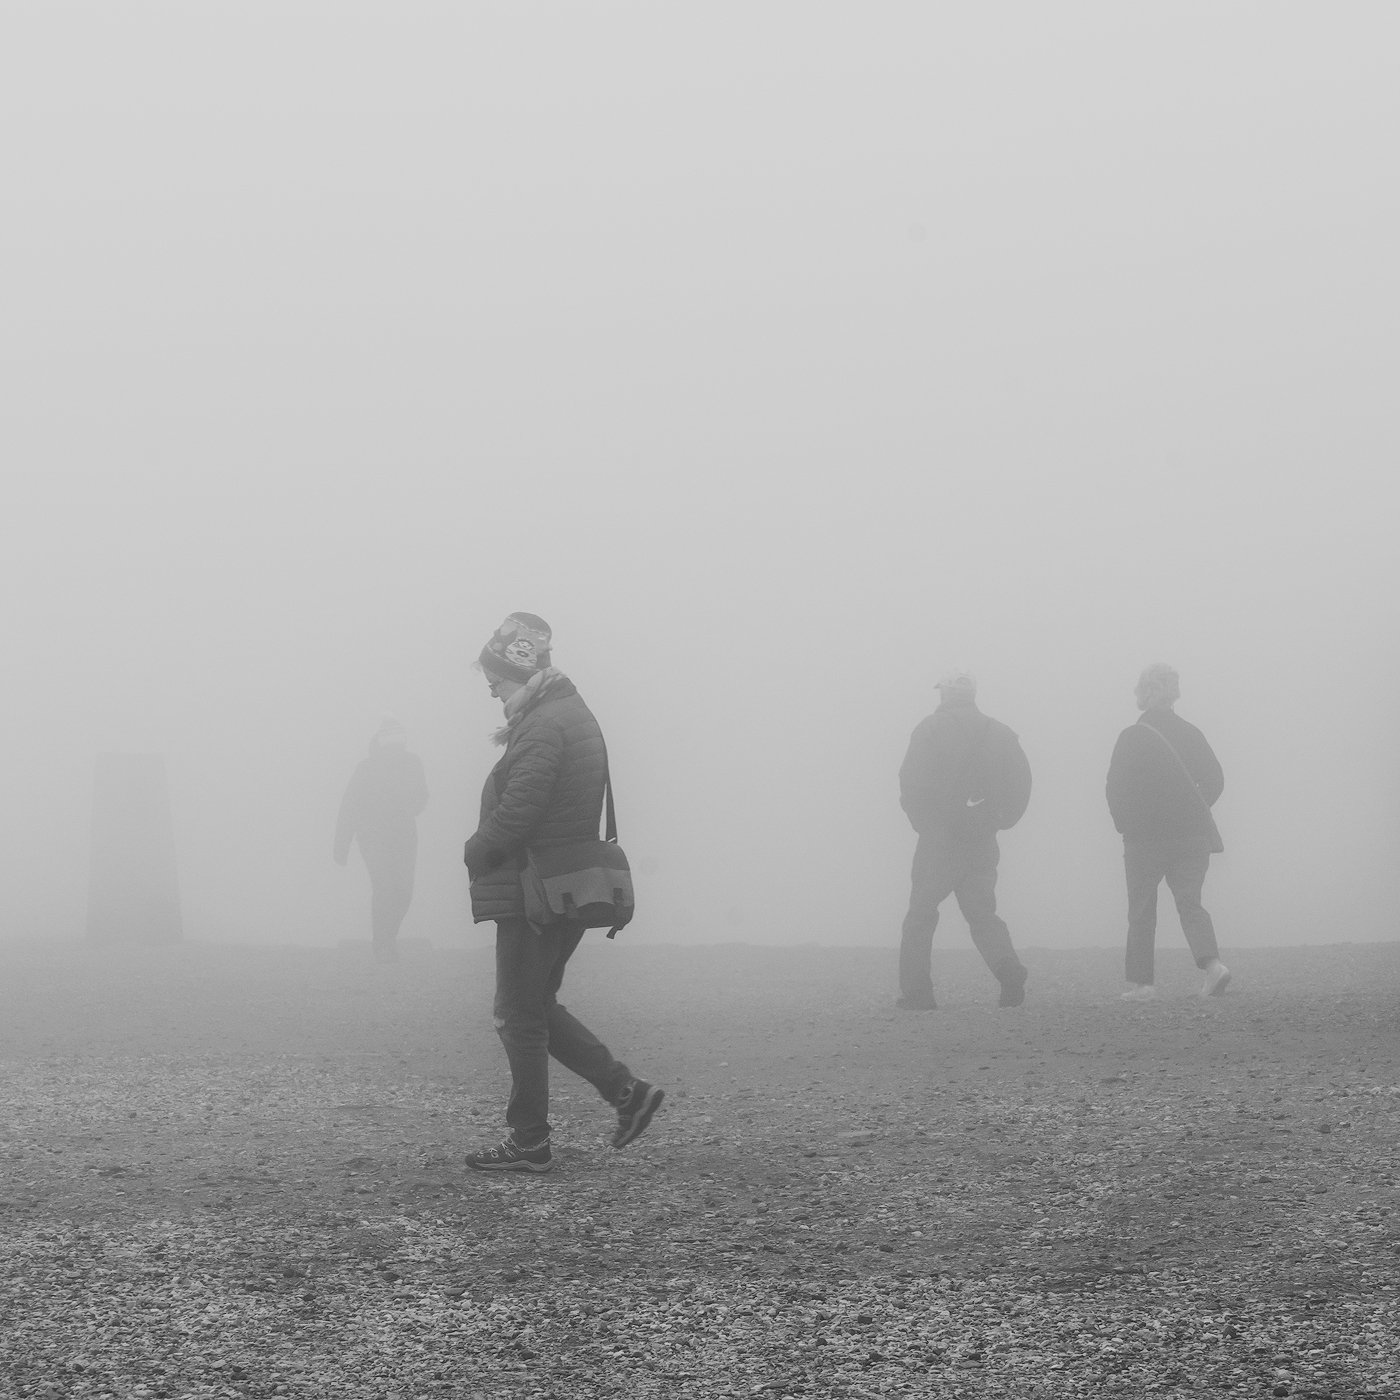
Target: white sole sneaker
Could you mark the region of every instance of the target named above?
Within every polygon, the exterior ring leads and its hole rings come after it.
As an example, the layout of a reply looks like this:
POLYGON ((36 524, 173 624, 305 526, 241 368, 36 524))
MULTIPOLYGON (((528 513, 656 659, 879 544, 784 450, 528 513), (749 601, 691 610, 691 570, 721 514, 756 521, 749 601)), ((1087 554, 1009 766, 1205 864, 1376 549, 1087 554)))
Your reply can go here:
POLYGON ((1217 963, 1214 969, 1207 973, 1201 993, 1202 998, 1222 995, 1231 980, 1231 974, 1228 968, 1222 963, 1217 963))
POLYGON ((1133 1002, 1144 1002, 1156 1000, 1156 993, 1155 986, 1151 984, 1140 984, 1121 994, 1121 999, 1133 1002))

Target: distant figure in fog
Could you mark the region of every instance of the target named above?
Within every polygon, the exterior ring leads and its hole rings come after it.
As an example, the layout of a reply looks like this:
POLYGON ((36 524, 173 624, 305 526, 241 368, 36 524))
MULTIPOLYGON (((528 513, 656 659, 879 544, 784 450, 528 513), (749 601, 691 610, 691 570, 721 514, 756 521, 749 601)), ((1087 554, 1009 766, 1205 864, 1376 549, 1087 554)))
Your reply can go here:
POLYGON ((407 751, 405 730, 396 720, 386 718, 371 740, 368 755, 358 764, 342 800, 335 835, 333 853, 337 864, 346 865, 352 840, 358 844, 370 877, 372 946, 376 959, 390 963, 398 958, 396 939, 413 897, 417 847, 416 819, 426 806, 428 795, 421 759, 407 751))
POLYGON ((617 1114, 611 1146, 621 1149, 643 1132, 662 1103, 665 1091, 636 1076, 556 1000, 566 968, 586 930, 574 921, 536 925, 526 920, 521 873, 528 848, 557 848, 598 839, 607 782, 607 755, 600 727, 569 678, 552 665, 550 627, 534 613, 512 612, 483 648, 478 661, 492 695, 503 702, 506 723, 494 737, 505 749, 484 784, 478 829, 464 845, 474 922, 496 921, 495 1024, 509 1063, 512 1085, 506 1112, 509 1135, 501 1143, 466 1154, 466 1165, 474 1170, 544 1172, 553 1167, 548 1114, 550 1056, 593 1085, 617 1114))
POLYGON ((973 943, 1000 984, 999 1007, 1022 1005, 1027 970, 1016 955, 1006 924, 996 913, 995 889, 999 857, 998 830, 1009 828, 1023 815, 1030 795, 1030 769, 1014 731, 977 709, 975 677, 965 671, 954 671, 937 683, 942 696, 937 710, 915 728, 900 773, 901 804, 918 836, 909 909, 903 924, 899 966, 900 1008, 913 1011, 933 1010, 936 1005, 931 978, 931 947, 941 904, 952 893, 969 925, 973 943))
POLYGON ((1224 850, 1211 810, 1224 788, 1223 770, 1202 732, 1173 711, 1181 690, 1177 671, 1161 662, 1144 669, 1134 691, 1141 718, 1120 734, 1112 755, 1106 786, 1107 803, 1116 828, 1123 836, 1129 912, 1125 967, 1130 989, 1121 995, 1127 1000, 1146 1001, 1155 998, 1154 957, 1158 887, 1164 877, 1171 890, 1190 951, 1205 975, 1201 996, 1220 995, 1232 976, 1219 957, 1213 923, 1200 898, 1211 854, 1224 850))

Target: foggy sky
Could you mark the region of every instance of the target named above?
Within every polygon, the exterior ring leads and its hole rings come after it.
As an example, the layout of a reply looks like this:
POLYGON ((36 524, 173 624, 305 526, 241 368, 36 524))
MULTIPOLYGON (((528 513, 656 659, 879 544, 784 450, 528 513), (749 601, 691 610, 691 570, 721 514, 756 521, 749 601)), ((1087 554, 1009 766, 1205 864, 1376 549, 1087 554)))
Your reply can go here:
MULTIPOLYGON (((894 944, 914 840, 898 807, 896 769, 941 670, 972 667, 984 709, 1019 731, 1036 775, 1030 813, 1004 840, 1000 904, 1019 945, 1122 944, 1121 852, 1103 803, 1103 775, 1141 666, 1167 659, 1182 672, 1180 713, 1206 730, 1227 771, 1207 902, 1230 945, 1395 937, 1389 890, 1399 825, 1395 528, 1397 270, 1395 10, 1381 5, 954 5, 32 4, 0 11, 0 244, 7 770, 0 936, 77 936, 82 928, 94 757, 101 751, 160 751, 169 762, 187 932, 197 938, 325 942, 368 935, 364 870, 330 863, 339 794, 383 714, 403 720, 432 788, 407 935, 471 939, 461 864, 500 711, 469 663, 508 610, 537 611, 608 737, 624 844, 638 869, 640 912, 627 938, 894 944)), ((967 939, 951 902, 939 940, 967 939)))

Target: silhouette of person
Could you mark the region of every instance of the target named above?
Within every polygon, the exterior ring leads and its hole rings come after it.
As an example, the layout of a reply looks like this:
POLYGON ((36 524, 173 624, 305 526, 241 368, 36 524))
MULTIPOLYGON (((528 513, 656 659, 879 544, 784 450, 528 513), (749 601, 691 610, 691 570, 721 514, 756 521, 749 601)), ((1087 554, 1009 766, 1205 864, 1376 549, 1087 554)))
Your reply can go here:
POLYGON ((899 965, 900 1009, 930 1011, 936 1006, 931 976, 931 949, 941 904, 951 893, 968 923, 973 943, 1000 985, 999 1007, 1015 1007, 1023 1004, 1027 970, 1017 955, 1006 924, 996 912, 995 890, 1000 852, 996 833, 1016 823, 1030 798, 1030 771, 1014 731, 983 714, 976 704, 977 682, 969 672, 956 669, 938 682, 941 697, 938 709, 915 728, 899 775, 901 804, 919 837, 912 868, 910 904, 902 928, 899 965))
POLYGON ((1126 1001, 1151 1001, 1155 996, 1154 960, 1158 888, 1164 877, 1173 896, 1190 952, 1205 975, 1202 996, 1222 995, 1232 976, 1220 958, 1213 921, 1200 900, 1211 854, 1224 850, 1211 810, 1223 791, 1224 779, 1220 763, 1202 732, 1173 711, 1180 694, 1179 674, 1166 663, 1154 663, 1142 672, 1134 692, 1141 719, 1121 732, 1112 755, 1106 783, 1106 798, 1117 830, 1123 835, 1129 918, 1125 962, 1129 990, 1121 994, 1126 1001))
POLYGON ((485 782, 478 826, 464 847, 474 922, 496 922, 495 1025, 507 1057, 513 1084, 505 1112, 509 1134, 501 1143, 466 1153, 466 1166, 477 1171, 547 1172, 553 1168, 549 1117, 549 1064, 551 1057, 592 1085, 617 1114, 611 1146, 622 1149, 645 1131, 666 1096, 664 1090, 638 1077, 557 1000, 567 966, 586 930, 570 920, 541 926, 527 921, 521 873, 529 847, 559 847, 597 840, 607 784, 607 755, 600 726, 568 676, 552 664, 552 629, 535 613, 510 613, 482 650, 477 663, 493 696, 502 702, 506 722, 494 736, 504 751, 485 782))
POLYGON ((397 961, 396 939, 412 900, 417 850, 417 817, 427 804, 428 794, 421 759, 406 750, 406 734, 399 722, 387 717, 370 740, 369 752, 355 769, 342 800, 335 832, 333 854, 337 864, 346 865, 352 840, 358 845, 370 877, 372 946, 377 961, 397 961))

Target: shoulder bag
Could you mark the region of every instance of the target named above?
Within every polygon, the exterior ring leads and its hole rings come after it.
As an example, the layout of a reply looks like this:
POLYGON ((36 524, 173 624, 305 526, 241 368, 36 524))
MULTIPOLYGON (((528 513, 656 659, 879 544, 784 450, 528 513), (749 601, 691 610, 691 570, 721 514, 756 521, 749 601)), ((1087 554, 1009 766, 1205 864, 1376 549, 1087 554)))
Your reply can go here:
POLYGON ((633 882, 627 857, 618 843, 614 804, 609 772, 605 769, 606 826, 604 839, 528 848, 521 876, 525 919, 539 930, 563 923, 586 928, 607 928, 610 939, 632 919, 635 909, 633 882))

